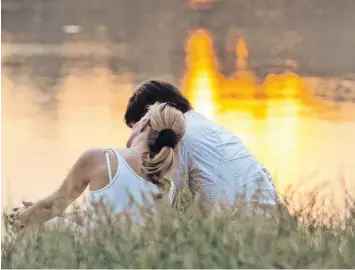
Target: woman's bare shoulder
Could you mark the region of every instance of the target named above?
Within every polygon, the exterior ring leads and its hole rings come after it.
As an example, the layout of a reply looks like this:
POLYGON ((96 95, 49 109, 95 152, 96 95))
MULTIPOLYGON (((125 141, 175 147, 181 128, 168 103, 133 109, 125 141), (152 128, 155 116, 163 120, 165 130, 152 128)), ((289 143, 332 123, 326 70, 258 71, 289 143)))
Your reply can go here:
POLYGON ((80 155, 79 159, 87 160, 94 160, 99 157, 103 155, 104 155, 105 149, 106 148, 89 148, 80 155))
POLYGON ((101 165, 105 163, 105 152, 106 148, 90 148, 86 150, 79 156, 79 157, 76 163, 77 164, 80 166, 84 166, 87 168, 91 167, 92 168, 101 165))
POLYGON ((109 155, 109 159, 114 163, 118 163, 118 161, 115 155, 119 155, 125 159, 128 163, 130 165, 134 167, 138 166, 136 165, 137 161, 140 161, 140 158, 138 157, 136 152, 131 149, 127 148, 91 148, 82 153, 82 154, 79 158, 79 162, 80 160, 82 164, 86 163, 87 164, 91 164, 91 166, 95 167, 102 164, 106 164, 106 158, 105 154, 107 151, 109 155))
POLYGON ((115 152, 121 154, 129 153, 130 150, 126 148, 116 148, 108 147, 104 148, 96 147, 92 147, 94 148, 90 148, 83 152, 81 156, 85 157, 86 158, 94 158, 99 157, 105 154, 105 152, 115 152))

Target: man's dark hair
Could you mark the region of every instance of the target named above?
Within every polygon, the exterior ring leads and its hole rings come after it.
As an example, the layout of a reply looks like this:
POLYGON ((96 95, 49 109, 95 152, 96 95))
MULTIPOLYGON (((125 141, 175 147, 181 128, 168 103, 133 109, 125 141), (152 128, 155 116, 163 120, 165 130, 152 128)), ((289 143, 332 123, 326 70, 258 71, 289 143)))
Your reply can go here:
POLYGON ((163 81, 155 80, 149 80, 138 87, 134 94, 130 99, 124 116, 127 126, 132 127, 132 125, 136 123, 146 114, 148 110, 148 106, 153 104, 157 102, 163 103, 167 102, 179 110, 184 113, 192 109, 190 102, 184 97, 177 87, 172 84, 163 81))

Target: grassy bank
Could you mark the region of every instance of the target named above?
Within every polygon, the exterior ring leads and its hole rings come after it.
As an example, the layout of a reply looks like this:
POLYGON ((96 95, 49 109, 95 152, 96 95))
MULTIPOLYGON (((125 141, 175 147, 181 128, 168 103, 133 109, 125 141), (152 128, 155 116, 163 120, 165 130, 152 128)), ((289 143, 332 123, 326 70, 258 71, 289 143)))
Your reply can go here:
POLYGON ((297 215, 291 217, 285 210, 277 209, 270 215, 253 214, 248 210, 229 211, 217 215, 212 213, 204 214, 190 203, 185 203, 191 199, 188 194, 184 196, 177 207, 177 211, 170 211, 162 208, 158 217, 147 222, 145 229, 139 229, 123 219, 119 221, 109 221, 112 226, 103 226, 88 236, 79 236, 79 232, 66 230, 56 231, 45 229, 34 230, 29 228, 16 238, 3 238, 2 243, 2 268, 351 268, 355 267, 355 259, 354 255, 355 245, 355 210, 346 220, 343 226, 326 226, 322 224, 312 224, 306 227, 301 224, 297 215))

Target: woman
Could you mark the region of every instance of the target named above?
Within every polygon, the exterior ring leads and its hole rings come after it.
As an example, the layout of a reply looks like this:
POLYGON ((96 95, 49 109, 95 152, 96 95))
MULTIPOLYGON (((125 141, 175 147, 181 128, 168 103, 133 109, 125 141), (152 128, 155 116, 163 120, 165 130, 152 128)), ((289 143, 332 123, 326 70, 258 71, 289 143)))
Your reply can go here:
POLYGON ((152 202, 153 197, 167 197, 172 204, 176 187, 170 179, 174 163, 174 149, 185 134, 185 122, 184 115, 178 110, 166 103, 156 103, 149 108, 148 113, 133 127, 132 132, 127 144, 131 148, 119 149, 91 149, 83 153, 76 162, 60 186, 54 193, 32 205, 28 204, 20 210, 14 211, 12 224, 16 228, 22 228, 30 224, 47 222, 55 217, 60 216, 69 205, 83 193, 89 185, 88 210, 93 209, 96 202, 102 201, 111 208, 113 214, 120 214, 128 211, 132 214, 139 214, 136 205, 143 205, 147 199, 152 202), (132 198, 137 204, 131 204, 132 198))

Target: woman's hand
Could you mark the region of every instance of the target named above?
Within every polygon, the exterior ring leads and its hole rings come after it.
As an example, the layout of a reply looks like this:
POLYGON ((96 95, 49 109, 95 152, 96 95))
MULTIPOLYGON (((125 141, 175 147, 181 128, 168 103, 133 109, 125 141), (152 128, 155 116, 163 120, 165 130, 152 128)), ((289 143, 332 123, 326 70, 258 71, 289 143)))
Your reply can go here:
POLYGON ((22 202, 23 206, 17 208, 13 208, 13 212, 10 215, 10 220, 9 222, 12 227, 13 230, 18 231, 26 226, 28 219, 26 213, 29 207, 30 208, 33 204, 33 203, 28 201, 24 201, 22 202))

